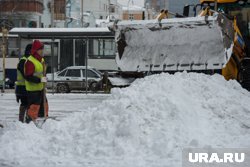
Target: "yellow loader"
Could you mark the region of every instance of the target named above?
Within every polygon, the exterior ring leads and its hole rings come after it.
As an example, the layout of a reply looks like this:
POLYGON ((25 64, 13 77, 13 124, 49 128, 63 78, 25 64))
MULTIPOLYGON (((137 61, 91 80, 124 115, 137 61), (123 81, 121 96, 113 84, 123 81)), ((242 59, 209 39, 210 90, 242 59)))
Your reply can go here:
MULTIPOLYGON (((163 19, 160 26, 156 20, 128 21, 118 21, 109 28, 116 33, 117 51, 116 61, 119 68, 122 72, 122 75, 128 77, 140 77, 147 74, 165 72, 173 73, 179 71, 186 71, 201 72, 209 74, 219 73, 223 75, 227 80, 232 79, 238 80, 244 88, 250 90, 250 60, 248 50, 250 38, 249 34, 250 30, 250 3, 246 0, 201 0, 199 5, 188 5, 184 7, 182 18, 163 19), (196 16, 189 18, 189 10, 192 6, 196 16)), ((175 14, 180 17, 180 14, 175 14)))

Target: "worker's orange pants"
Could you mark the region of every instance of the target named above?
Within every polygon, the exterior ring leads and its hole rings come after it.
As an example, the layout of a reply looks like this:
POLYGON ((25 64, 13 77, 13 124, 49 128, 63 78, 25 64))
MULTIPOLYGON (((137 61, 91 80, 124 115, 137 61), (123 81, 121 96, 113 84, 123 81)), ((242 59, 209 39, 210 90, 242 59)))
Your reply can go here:
POLYGON ((32 92, 28 91, 28 111, 27 115, 33 120, 35 120, 39 117, 44 117, 44 109, 45 111, 46 117, 48 117, 48 113, 49 109, 47 98, 45 98, 46 100, 44 104, 44 96, 43 91, 36 91, 32 92))

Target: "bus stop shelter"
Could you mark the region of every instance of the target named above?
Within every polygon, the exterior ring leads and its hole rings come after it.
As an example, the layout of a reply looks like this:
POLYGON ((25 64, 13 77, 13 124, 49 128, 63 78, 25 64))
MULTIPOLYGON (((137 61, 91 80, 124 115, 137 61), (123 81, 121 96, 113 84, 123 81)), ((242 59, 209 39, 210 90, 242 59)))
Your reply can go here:
MULTIPOLYGON (((107 28, 14 28, 8 32, 10 33, 8 34, 18 35, 19 57, 20 59, 21 55, 21 45, 22 39, 47 39, 51 40, 51 51, 52 59, 51 63, 52 71, 51 70, 52 76, 52 88, 54 93, 54 63, 53 59, 54 53, 54 44, 55 40, 66 39, 82 39, 84 44, 86 47, 85 65, 86 67, 85 73, 86 81, 86 85, 88 85, 87 71, 88 65, 89 44, 89 40, 91 39, 102 38, 114 38, 114 33, 112 32, 107 28)), ((86 86, 86 94, 88 90, 88 86, 86 86)))

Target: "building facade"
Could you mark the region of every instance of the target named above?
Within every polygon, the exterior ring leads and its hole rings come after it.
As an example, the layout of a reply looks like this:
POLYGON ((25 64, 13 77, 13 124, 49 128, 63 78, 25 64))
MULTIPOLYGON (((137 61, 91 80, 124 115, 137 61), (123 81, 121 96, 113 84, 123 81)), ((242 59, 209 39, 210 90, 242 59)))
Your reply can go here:
POLYGON ((52 23, 53 22, 54 26, 52 27, 67 27, 71 28, 84 27, 96 27, 96 21, 99 20, 106 20, 111 18, 116 19, 121 19, 122 14, 122 10, 120 5, 117 2, 117 0, 54 0, 54 17, 50 16, 52 15, 51 10, 51 0, 44 0, 44 14, 42 17, 42 22, 45 28, 46 27, 50 27, 52 23), (53 17, 55 21, 50 21, 53 17))
POLYGON ((73 26, 76 27, 80 25, 81 19, 85 19, 86 18, 81 18, 82 14, 80 13, 83 12, 83 16, 87 15, 88 13, 92 15, 90 19, 100 20, 104 20, 113 16, 117 18, 119 18, 119 14, 120 8, 117 2, 117 0, 74 0, 68 1, 66 14, 68 18, 73 18, 73 20, 68 19, 67 22, 69 22, 71 21, 73 26))
MULTIPOLYGON (((200 0, 145 0, 145 4, 144 5, 146 9, 151 9, 154 16, 155 17, 156 17, 158 13, 159 13, 161 9, 167 9, 172 13, 177 13, 182 15, 183 13, 183 9, 185 5, 198 4, 200 0)), ((192 10, 190 10, 190 16, 192 16, 194 14, 192 10)), ((174 17, 174 15, 170 15, 170 17, 174 17)))
POLYGON ((87 23, 91 25, 90 27, 96 27, 96 20, 107 20, 122 19, 122 8, 116 0, 0 0, 0 24, 10 27, 42 27, 46 28, 51 27, 88 27, 82 23, 87 23))
POLYGON ((43 13, 43 0, 1 0, 0 3, 0 26, 3 27, 3 26, 11 28, 14 27, 40 27, 41 25, 41 17, 43 13))
POLYGON ((52 27, 64 27, 66 19, 66 0, 43 0, 43 4, 44 8, 43 13, 41 20, 41 27, 47 28, 52 27), (52 12, 53 11, 55 12, 52 12))
POLYGON ((169 9, 169 0, 145 0, 145 4, 144 5, 145 7, 153 10, 157 13, 160 12, 161 9, 169 9))
POLYGON ((123 15, 122 19, 125 20, 141 20, 145 19, 145 9, 141 7, 137 6, 134 5, 134 6, 123 7, 123 15))

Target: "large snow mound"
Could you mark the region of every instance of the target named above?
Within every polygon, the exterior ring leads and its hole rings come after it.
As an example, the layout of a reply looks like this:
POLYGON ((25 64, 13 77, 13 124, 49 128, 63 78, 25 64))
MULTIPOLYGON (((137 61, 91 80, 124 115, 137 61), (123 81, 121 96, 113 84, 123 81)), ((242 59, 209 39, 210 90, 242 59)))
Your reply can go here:
MULTIPOLYGON (((13 166, 30 166, 34 167, 51 166, 76 166, 137 167, 164 167, 181 167, 181 153, 183 148, 193 147, 198 148, 245 148, 250 147, 250 93, 245 90, 235 81, 225 81, 223 77, 219 75, 208 76, 204 74, 188 73, 183 72, 173 75, 165 74, 155 75, 135 81, 130 87, 123 89, 114 89, 110 98, 95 108, 83 109, 83 112, 74 114, 68 118, 58 122, 49 120, 45 123, 42 129, 38 129, 32 124, 11 123, 1 132, 0 141, 0 165, 13 166)), ((72 108, 77 105, 72 100, 72 108)))

